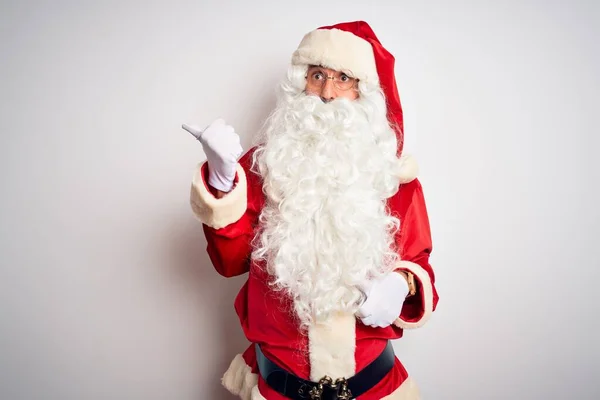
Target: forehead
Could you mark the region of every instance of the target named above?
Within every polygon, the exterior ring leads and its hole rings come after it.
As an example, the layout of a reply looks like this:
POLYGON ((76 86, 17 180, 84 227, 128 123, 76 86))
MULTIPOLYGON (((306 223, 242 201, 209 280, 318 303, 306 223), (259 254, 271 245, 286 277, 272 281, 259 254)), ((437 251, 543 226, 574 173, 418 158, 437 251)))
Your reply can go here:
POLYGON ((347 76, 351 77, 351 75, 345 72, 336 70, 322 66, 318 65, 309 65, 308 70, 309 72, 316 71, 320 71, 326 73, 327 75, 334 76, 338 76, 344 74, 349 75, 347 76))

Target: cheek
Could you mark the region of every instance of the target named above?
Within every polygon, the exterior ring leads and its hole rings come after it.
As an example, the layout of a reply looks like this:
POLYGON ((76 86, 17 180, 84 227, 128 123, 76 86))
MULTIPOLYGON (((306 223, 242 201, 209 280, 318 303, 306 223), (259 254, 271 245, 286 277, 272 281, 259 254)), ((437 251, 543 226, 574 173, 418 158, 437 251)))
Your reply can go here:
POLYGON ((359 96, 359 95, 358 91, 352 90, 348 90, 350 91, 341 92, 339 93, 339 97, 343 97, 348 99, 351 100, 356 100, 359 96))
POLYGON ((307 85, 305 88, 305 93, 308 95, 319 95, 319 93, 313 89, 310 89, 307 85))

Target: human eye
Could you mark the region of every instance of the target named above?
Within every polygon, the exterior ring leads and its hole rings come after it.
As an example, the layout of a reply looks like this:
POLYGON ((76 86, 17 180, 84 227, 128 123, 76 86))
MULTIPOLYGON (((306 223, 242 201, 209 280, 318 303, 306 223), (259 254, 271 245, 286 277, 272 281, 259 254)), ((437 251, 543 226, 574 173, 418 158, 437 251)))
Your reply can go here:
POLYGON ((338 79, 342 82, 347 82, 351 81, 352 78, 351 78, 345 74, 341 74, 340 78, 338 79))
POLYGON ((323 79, 323 75, 322 72, 318 71, 316 71, 311 74, 313 80, 321 80, 323 79))

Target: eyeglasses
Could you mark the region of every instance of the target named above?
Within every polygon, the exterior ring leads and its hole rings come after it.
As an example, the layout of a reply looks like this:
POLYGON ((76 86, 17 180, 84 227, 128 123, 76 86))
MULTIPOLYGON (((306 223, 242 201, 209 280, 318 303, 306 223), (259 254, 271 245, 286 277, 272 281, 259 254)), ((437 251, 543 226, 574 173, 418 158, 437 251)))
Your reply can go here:
POLYGON ((341 77, 328 76, 323 72, 319 70, 313 70, 315 71, 310 71, 306 77, 307 81, 307 85, 309 89, 316 90, 321 90, 325 84, 326 80, 332 80, 335 88, 342 91, 346 91, 352 89, 357 85, 358 79, 349 77, 349 76, 343 73, 339 76, 341 77))

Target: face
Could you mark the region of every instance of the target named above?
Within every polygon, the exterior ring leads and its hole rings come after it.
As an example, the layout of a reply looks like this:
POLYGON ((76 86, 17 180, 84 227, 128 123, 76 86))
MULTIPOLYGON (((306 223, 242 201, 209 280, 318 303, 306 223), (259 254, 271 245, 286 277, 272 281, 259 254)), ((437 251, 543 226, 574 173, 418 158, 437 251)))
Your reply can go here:
POLYGON ((353 78, 342 72, 319 66, 309 66, 306 77, 307 81, 305 90, 308 95, 313 95, 318 96, 325 102, 331 101, 338 97, 343 97, 352 100, 357 99, 359 95, 358 88, 358 79, 353 78))

